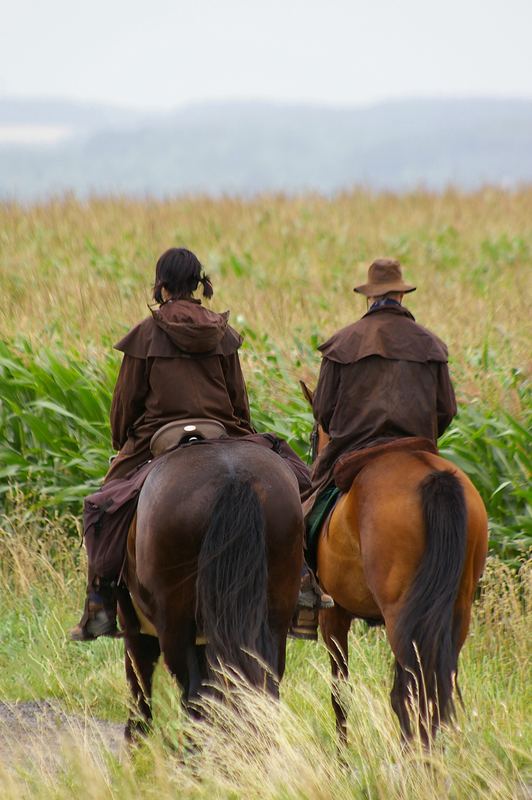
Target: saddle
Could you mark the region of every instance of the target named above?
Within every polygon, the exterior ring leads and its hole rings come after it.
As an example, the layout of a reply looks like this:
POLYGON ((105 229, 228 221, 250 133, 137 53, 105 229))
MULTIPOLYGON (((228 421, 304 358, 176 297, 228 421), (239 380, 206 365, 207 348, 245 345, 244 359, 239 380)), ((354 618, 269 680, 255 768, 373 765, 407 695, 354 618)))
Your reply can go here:
POLYGON ((348 492, 355 478, 366 465, 378 457, 390 453, 423 451, 438 455, 437 447, 429 439, 422 437, 406 437, 382 442, 357 451, 352 451, 340 456, 335 465, 333 471, 334 482, 341 492, 348 492))
POLYGON ((150 441, 150 448, 152 455, 156 457, 181 445, 195 441, 221 438, 227 435, 223 424, 213 419, 198 419, 175 420, 165 425, 154 434, 150 441))

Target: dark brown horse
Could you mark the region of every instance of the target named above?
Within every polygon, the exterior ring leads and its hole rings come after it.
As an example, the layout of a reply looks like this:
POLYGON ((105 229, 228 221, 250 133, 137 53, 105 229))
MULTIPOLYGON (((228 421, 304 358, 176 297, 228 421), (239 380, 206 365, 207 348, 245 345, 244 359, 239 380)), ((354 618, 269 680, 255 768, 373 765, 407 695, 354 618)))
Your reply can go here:
MULTIPOLYGON (((395 677, 391 695, 392 706, 399 719, 402 734, 406 741, 412 737, 412 717, 424 743, 428 744, 441 722, 448 720, 453 710, 453 689, 456 681, 458 657, 468 632, 473 598, 485 561, 487 550, 487 515, 482 499, 468 477, 452 463, 432 453, 421 451, 383 454, 368 462, 356 476, 349 490, 341 496, 320 535, 317 553, 317 567, 320 583, 336 602, 334 608, 320 612, 320 628, 331 657, 333 680, 332 699, 340 741, 347 742, 347 712, 342 700, 341 684, 348 678, 348 631, 354 618, 385 624, 387 637, 395 657, 395 677)), ((318 429, 318 452, 329 438, 318 429)))
POLYGON ((275 696, 285 668, 286 636, 297 599, 303 553, 303 520, 298 488, 294 475, 279 456, 259 446, 236 440, 217 440, 185 446, 163 457, 150 473, 140 495, 136 519, 128 539, 127 583, 141 623, 141 632, 125 623, 126 673, 136 705, 126 727, 126 738, 147 727, 151 719, 150 701, 153 671, 160 654, 182 689, 184 707, 195 715, 200 714, 198 703, 207 683, 216 682, 216 669, 220 664, 256 687, 267 687, 275 696))

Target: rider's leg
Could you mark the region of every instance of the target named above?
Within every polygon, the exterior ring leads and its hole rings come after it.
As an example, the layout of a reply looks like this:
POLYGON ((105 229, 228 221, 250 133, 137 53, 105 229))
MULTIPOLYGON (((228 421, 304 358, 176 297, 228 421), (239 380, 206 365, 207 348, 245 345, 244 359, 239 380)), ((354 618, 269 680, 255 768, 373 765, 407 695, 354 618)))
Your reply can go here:
MULTIPOLYGON (((75 641, 88 641, 103 635, 115 637, 118 633, 116 620, 117 600, 116 580, 112 580, 95 577, 90 564, 90 551, 88 551, 89 559, 89 573, 85 605, 82 617, 77 626, 70 631, 70 638, 75 641)), ((149 445, 141 442, 134 448, 129 439, 123 448, 112 461, 109 469, 103 480, 103 486, 116 478, 125 478, 135 469, 150 459, 149 445)), ((99 534, 100 538, 105 535, 103 529, 99 534)))

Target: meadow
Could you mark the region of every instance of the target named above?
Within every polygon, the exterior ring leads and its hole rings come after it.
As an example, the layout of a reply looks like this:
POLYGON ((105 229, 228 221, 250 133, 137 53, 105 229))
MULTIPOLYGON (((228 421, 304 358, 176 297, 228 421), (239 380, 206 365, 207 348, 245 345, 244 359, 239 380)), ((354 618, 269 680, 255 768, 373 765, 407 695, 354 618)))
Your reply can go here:
POLYGON ((363 300, 352 292, 374 257, 387 254, 401 259, 407 279, 419 287, 407 302, 417 319, 447 341, 460 413, 439 444, 444 454, 466 470, 481 492, 490 514, 490 561, 461 664, 461 682, 467 711, 459 711, 457 727, 444 733, 428 760, 418 751, 405 760, 400 751, 397 727, 389 706, 390 658, 383 632, 355 625, 352 643, 350 746, 344 771, 336 761, 332 712, 329 707, 327 658, 321 645, 291 641, 281 709, 276 712, 255 697, 261 735, 255 740, 233 734, 239 718, 230 718, 203 746, 203 761, 176 758, 168 744, 183 743, 183 724, 175 691, 164 673, 159 674, 157 709, 161 722, 149 743, 130 759, 90 752, 79 742, 66 746, 59 767, 44 767, 41 759, 0 768, 2 796, 83 797, 376 797, 524 797, 529 760, 530 572, 524 562, 532 543, 531 490, 530 313, 532 262, 532 188, 511 192, 489 189, 471 195, 414 193, 404 196, 355 192, 332 198, 267 196, 248 201, 193 198, 162 202, 114 199, 80 202, 69 198, 31 207, 0 205, 0 585, 3 612, 0 621, 0 701, 55 698, 69 713, 123 722, 128 704, 118 643, 105 641, 81 648, 67 643, 65 633, 81 607, 84 567, 78 520, 81 499, 100 479, 111 451, 107 415, 119 358, 111 344, 148 313, 155 260, 169 246, 187 246, 198 254, 215 285, 214 309, 231 308, 231 323, 245 335, 242 357, 256 428, 277 431, 305 457, 312 417, 297 387, 300 377, 313 387, 320 367, 316 345, 364 312, 363 300), (268 742, 266 760, 257 741, 268 742))

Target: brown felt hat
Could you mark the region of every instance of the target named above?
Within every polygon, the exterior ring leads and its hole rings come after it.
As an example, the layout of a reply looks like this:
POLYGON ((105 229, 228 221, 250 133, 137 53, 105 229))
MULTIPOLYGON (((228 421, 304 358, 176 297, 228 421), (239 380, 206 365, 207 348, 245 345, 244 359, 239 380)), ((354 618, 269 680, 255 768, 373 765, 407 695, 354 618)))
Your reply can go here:
POLYGON ((362 285, 355 287, 354 291, 362 294, 368 297, 374 297, 383 295, 389 292, 399 292, 406 293, 415 291, 416 287, 403 282, 401 266, 398 260, 387 258, 381 258, 374 261, 370 266, 368 270, 368 282, 362 285))

